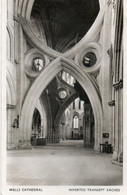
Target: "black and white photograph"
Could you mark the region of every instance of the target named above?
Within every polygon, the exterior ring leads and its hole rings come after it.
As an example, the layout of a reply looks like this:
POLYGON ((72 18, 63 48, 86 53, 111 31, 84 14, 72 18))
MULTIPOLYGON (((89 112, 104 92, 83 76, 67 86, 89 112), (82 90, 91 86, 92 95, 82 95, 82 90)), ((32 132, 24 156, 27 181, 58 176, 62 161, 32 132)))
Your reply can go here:
POLYGON ((124 122, 126 122, 124 110, 124 95, 125 91, 124 86, 125 79, 124 44, 123 38, 124 30, 124 0, 4 0, 3 4, 5 16, 1 19, 5 18, 5 44, 2 44, 4 55, 6 59, 2 64, 4 75, 4 88, 3 103, 5 108, 3 116, 4 118, 2 127, 4 148, 4 163, 3 183, 7 186, 5 195, 36 194, 50 195, 44 189, 51 190, 50 194, 56 195, 77 194, 97 193, 110 194, 121 194, 125 184, 124 175, 124 122), (61 192, 57 192, 61 186, 61 192))

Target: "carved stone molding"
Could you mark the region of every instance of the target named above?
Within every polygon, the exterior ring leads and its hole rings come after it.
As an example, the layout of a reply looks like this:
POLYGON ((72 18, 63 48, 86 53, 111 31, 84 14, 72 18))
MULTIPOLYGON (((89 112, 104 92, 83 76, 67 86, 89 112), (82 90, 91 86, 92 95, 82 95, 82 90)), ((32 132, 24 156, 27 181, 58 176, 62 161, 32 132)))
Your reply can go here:
POLYGON ((115 100, 110 100, 112 101, 108 102, 108 105, 111 106, 115 106, 115 100))
POLYGON ((119 82, 117 82, 113 84, 114 89, 117 90, 119 89, 119 82))
POLYGON ((112 5, 113 3, 113 8, 116 9, 116 0, 113 0, 112 5))
POLYGON ((112 58, 112 53, 113 55, 112 48, 112 44, 109 49, 108 48, 107 52, 110 58, 112 58))
POLYGON ((123 87, 123 80, 121 79, 120 81, 113 84, 114 89, 117 90, 124 88, 123 87))
POLYGON ((116 2, 117 4, 116 0, 107 0, 107 4, 108 6, 112 5, 113 8, 116 9, 116 2))
POLYGON ((109 7, 112 3, 112 0, 107 0, 107 4, 109 7))
POLYGON ((15 64, 19 64, 19 60, 18 59, 14 59, 14 62, 15 64))
POLYGON ((123 80, 120 80, 119 83, 119 88, 122 89, 123 87, 123 80))
POLYGON ((13 16, 14 21, 19 22, 20 22, 20 18, 16 16, 13 16))
POLYGON ((7 109, 15 109, 17 107, 15 105, 7 104, 7 109))

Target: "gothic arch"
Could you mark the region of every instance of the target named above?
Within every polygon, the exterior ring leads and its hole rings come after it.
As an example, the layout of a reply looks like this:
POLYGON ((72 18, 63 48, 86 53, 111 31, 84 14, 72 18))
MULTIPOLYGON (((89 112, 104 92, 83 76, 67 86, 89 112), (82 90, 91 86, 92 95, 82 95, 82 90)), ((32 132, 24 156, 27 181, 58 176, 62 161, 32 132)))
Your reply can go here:
POLYGON ((52 80, 57 74, 63 70, 69 73, 70 74, 79 82, 86 92, 90 100, 93 109, 95 120, 95 149, 99 149, 99 144, 101 141, 101 133, 99 133, 102 129, 102 108, 100 98, 96 89, 88 76, 81 68, 71 61, 71 62, 63 58, 57 58, 57 59, 50 63, 40 74, 34 82, 33 84, 28 92, 23 105, 21 115, 21 131, 22 131, 20 139, 29 141, 30 139, 30 130, 32 118, 33 113, 37 99, 38 99, 46 87, 52 80))
POLYGON ((30 8, 28 10, 26 6, 27 13, 24 16, 24 12, 21 12, 20 17, 20 21, 24 31, 27 37, 31 43, 32 44, 41 51, 45 54, 51 57, 52 58, 56 58, 60 56, 68 57, 72 58, 74 57, 76 53, 78 53, 80 49, 86 47, 86 46, 89 42, 93 42, 96 38, 100 32, 102 26, 104 14, 105 8, 104 3, 102 3, 102 0, 100 0, 100 5, 104 5, 99 7, 101 7, 101 8, 95 21, 85 36, 72 48, 66 52, 62 54, 61 53, 54 50, 47 46, 46 46, 40 41, 38 39, 30 27, 29 22, 30 16, 32 9, 32 5, 34 0, 31 0, 29 6, 29 1, 26 5, 30 8), (26 15, 29 18, 25 18, 26 15))
POLYGON ((43 103, 41 100, 42 99, 39 99, 35 107, 37 110, 38 108, 39 113, 40 111, 41 119, 41 124, 43 127, 43 137, 45 137, 47 133, 47 120, 45 111, 43 103))
POLYGON ((58 128, 58 124, 59 126, 60 119, 62 115, 66 109, 78 96, 78 94, 76 93, 74 94, 68 99, 67 99, 66 103, 65 101, 64 103, 60 109, 56 116, 55 123, 54 125, 57 130, 58 128))

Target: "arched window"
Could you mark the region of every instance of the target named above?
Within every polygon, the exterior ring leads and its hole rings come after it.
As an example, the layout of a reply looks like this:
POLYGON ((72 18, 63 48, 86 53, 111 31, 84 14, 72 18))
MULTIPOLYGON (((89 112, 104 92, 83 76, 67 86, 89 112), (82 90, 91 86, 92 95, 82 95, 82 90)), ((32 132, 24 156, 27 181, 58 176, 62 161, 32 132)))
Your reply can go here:
POLYGON ((79 123, 79 120, 77 115, 75 115, 73 119, 73 128, 78 128, 79 124, 78 126, 79 123))
POLYGON ((81 109, 81 101, 79 99, 79 109, 81 109))
POLYGON ((40 137, 41 133, 41 117, 40 113, 37 108, 35 108, 32 121, 32 137, 36 138, 34 137, 40 137))
POLYGON ((75 101, 73 101, 73 109, 75 109, 75 101))

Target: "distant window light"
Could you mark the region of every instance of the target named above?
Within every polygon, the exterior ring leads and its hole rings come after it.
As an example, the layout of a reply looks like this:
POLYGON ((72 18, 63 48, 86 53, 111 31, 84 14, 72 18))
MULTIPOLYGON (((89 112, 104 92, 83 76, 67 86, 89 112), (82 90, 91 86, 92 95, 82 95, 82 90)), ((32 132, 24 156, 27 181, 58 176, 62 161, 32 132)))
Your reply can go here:
POLYGON ((41 71, 44 67, 44 60, 40 58, 37 58, 33 60, 33 64, 32 69, 37 72, 41 71))
POLYGON ((83 61, 83 65, 87 67, 91 67, 96 64, 97 59, 95 54, 93 52, 89 52, 84 56, 83 61))
POLYGON ((73 128, 78 128, 78 126, 79 120, 77 115, 75 115, 73 119, 73 128))
POLYGON ((81 101, 79 99, 79 109, 81 109, 81 101))
POLYGON ((75 101, 73 101, 73 109, 75 109, 75 101))

